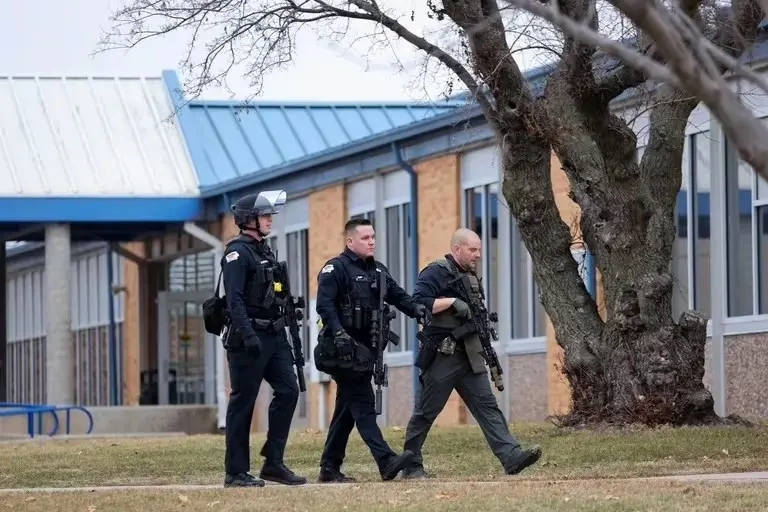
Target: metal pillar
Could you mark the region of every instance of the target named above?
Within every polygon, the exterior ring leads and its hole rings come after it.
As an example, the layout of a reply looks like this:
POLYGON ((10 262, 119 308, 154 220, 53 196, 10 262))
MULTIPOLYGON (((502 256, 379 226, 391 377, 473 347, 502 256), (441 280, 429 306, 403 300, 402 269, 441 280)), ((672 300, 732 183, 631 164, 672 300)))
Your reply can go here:
POLYGON ((71 248, 70 229, 68 224, 52 224, 45 227, 45 270, 46 360, 46 401, 51 404, 60 405, 73 404, 75 400, 75 353, 72 347, 71 318, 71 248))
POLYGON ((7 390, 7 330, 7 306, 6 302, 7 290, 6 263, 6 259, 5 240, 0 240, 2 247, 0 247, 0 274, 4 275, 0 291, 0 402, 8 401, 7 390))
POLYGON ((712 312, 711 323, 712 327, 711 348, 712 391, 715 412, 722 417, 726 414, 726 390, 724 324, 727 308, 725 291, 728 290, 727 269, 728 264, 726 238, 726 168, 725 135, 719 122, 712 118, 710 122, 710 168, 711 184, 710 215, 711 231, 710 240, 711 304, 712 312))
MULTIPOLYGON (((227 400, 225 381, 225 369, 224 362, 227 358, 221 342, 217 337, 215 352, 216 360, 216 386, 218 429, 225 429, 227 400)), ((221 270, 221 260, 223 256, 223 243, 215 236, 209 233, 192 222, 186 222, 183 230, 193 237, 211 246, 214 250, 214 279, 218 279, 218 276, 221 270)))

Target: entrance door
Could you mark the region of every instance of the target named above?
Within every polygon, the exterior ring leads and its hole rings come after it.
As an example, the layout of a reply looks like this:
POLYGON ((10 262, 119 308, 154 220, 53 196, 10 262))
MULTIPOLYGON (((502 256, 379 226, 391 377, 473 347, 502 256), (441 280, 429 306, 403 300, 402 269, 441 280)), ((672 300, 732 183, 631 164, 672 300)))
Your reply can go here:
POLYGON ((159 292, 157 301, 158 309, 158 401, 159 405, 192 404, 214 404, 216 400, 216 380, 215 376, 216 360, 216 338, 205 331, 202 316, 201 305, 209 296, 211 292, 159 292))

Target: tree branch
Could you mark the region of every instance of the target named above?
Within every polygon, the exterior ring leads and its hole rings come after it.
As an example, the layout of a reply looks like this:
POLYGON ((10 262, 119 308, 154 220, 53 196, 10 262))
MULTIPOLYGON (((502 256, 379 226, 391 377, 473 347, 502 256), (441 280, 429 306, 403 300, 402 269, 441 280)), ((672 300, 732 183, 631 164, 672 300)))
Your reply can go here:
MULTIPOLYGON (((680 82, 680 87, 704 102, 716 118, 722 123, 724 131, 746 161, 763 177, 768 180, 768 130, 741 102, 722 75, 724 67, 701 65, 686 45, 681 32, 670 25, 670 15, 688 16, 684 13, 671 11, 644 0, 609 0, 649 34, 656 44, 659 53, 680 82)), ((715 39, 723 51, 739 56, 756 37, 764 14, 756 0, 741 0, 734 3, 733 23, 725 23, 715 39)))

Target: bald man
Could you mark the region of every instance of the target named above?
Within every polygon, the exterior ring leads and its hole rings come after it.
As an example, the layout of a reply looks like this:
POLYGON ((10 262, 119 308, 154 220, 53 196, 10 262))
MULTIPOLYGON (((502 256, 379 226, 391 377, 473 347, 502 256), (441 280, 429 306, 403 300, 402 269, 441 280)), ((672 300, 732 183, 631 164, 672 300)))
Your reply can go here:
POLYGON ((406 431, 404 449, 414 453, 411 465, 403 471, 404 478, 423 478, 428 476, 424 469, 421 449, 432 425, 455 389, 477 421, 491 449, 502 465, 507 474, 517 474, 537 461, 541 455, 541 449, 537 444, 525 451, 513 435, 491 389, 479 337, 473 328, 461 329, 473 325, 469 323, 472 311, 470 304, 484 304, 484 294, 481 279, 476 276, 476 267, 481 256, 481 240, 474 231, 462 227, 454 233, 451 239, 450 253, 431 263, 421 271, 415 284, 413 298, 433 312, 432 322, 420 334, 420 346, 416 365, 420 368, 421 394, 415 406, 406 431))

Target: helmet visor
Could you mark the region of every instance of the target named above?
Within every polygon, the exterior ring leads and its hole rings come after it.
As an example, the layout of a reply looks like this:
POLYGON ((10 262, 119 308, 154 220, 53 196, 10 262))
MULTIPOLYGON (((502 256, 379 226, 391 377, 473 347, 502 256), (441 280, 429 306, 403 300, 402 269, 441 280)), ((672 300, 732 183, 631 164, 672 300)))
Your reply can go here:
POLYGON ((256 205, 257 215, 262 215, 277 214, 286 203, 287 193, 283 190, 274 190, 272 191, 264 191, 259 194, 256 201, 256 205))

